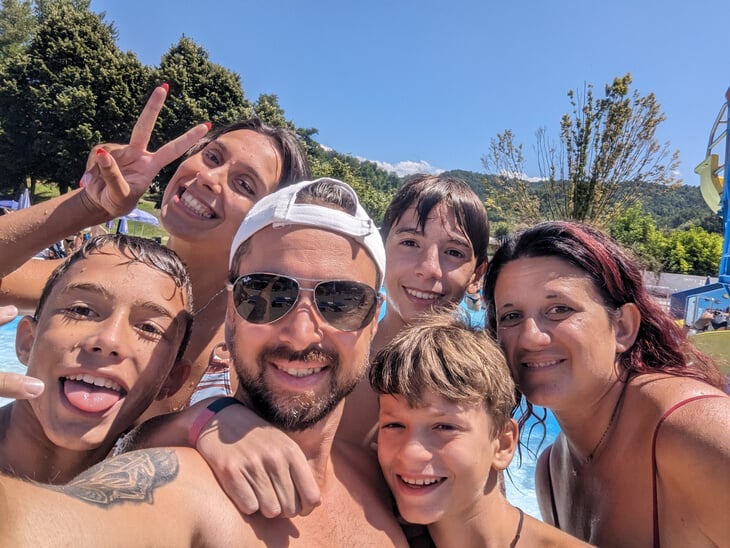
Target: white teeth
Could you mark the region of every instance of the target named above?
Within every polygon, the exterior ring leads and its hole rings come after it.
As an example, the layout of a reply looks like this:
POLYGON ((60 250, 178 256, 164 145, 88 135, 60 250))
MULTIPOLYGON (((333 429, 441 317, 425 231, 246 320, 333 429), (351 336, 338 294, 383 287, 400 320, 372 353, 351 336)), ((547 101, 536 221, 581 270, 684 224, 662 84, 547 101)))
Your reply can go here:
POLYGON ((412 479, 401 476, 402 481, 408 485, 419 486, 427 486, 435 484, 441 480, 438 478, 424 478, 412 479))
POLYGON ((324 367, 315 368, 299 369, 292 369, 279 367, 280 370, 292 376, 297 377, 303 377, 317 373, 321 371, 324 367))
POLYGON ((204 204, 185 191, 180 197, 180 201, 191 210, 201 216, 205 218, 212 218, 213 214, 212 210, 204 204))
POLYGON ((113 390, 119 392, 123 392, 124 390, 122 386, 109 379, 99 377, 95 377, 89 374, 78 374, 65 377, 66 380, 78 381, 113 390))
POLYGON ((558 360, 552 360, 554 361, 538 362, 525 362, 522 364, 526 367, 531 368, 539 368, 551 366, 556 364, 560 361, 558 360))
POLYGON ((441 298, 441 294, 430 292, 425 292, 409 288, 405 288, 406 293, 419 299, 428 300, 437 300, 441 298))

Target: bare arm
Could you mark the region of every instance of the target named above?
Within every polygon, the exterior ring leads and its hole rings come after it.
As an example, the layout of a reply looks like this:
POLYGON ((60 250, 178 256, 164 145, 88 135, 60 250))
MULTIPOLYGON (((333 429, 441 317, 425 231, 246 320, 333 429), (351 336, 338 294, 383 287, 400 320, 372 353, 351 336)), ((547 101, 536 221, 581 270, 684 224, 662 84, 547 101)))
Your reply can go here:
POLYGON ((53 199, 0 217, 0 276, 10 273, 38 252, 66 236, 84 228, 106 221, 109 217, 105 216, 103 212, 93 207, 85 198, 83 190, 76 190, 53 199))
POLYGON ((19 267, 40 250, 68 235, 85 228, 125 214, 132 210, 159 171, 166 165, 180 156, 209 130, 207 124, 200 124, 153 153, 146 150, 157 118, 164 104, 167 92, 165 87, 160 86, 154 90, 133 129, 129 144, 125 145, 109 144, 94 148, 89 155, 87 170, 82 179, 83 188, 19 211, 0 217, 0 276, 6 275, 19 267))
POLYGON ((730 436, 730 398, 725 396, 694 401, 675 411, 661 427, 657 440, 658 494, 661 513, 659 521, 661 539, 676 537, 679 533, 672 528, 683 527, 678 523, 692 523, 696 529, 687 539, 691 544, 701 539, 710 539, 714 545, 722 545, 728 541, 728 528, 727 509, 730 505, 730 436), (661 518, 670 515, 670 520, 661 518))
MULTIPOLYGON (((306 515, 321 503, 321 494, 307 461, 298 445, 284 433, 267 423, 252 411, 242 405, 232 405, 220 411, 207 424, 198 438, 196 447, 213 471, 220 484, 241 512, 245 514, 252 514, 258 511, 266 517, 306 515)), ((181 413, 156 417, 139 428, 133 443, 135 448, 165 445, 178 446, 189 446, 188 433, 196 419, 213 399, 200 402, 181 413)))

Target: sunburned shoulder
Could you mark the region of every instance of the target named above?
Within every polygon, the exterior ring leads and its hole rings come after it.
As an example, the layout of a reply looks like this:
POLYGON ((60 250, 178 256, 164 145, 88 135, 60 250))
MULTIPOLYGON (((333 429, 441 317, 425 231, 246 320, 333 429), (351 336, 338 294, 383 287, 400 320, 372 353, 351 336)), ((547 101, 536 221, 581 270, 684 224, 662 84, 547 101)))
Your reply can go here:
POLYGON ((640 397, 639 401, 654 408, 661 414, 678 403, 695 398, 702 397, 699 401, 704 401, 718 403, 722 405, 730 402, 730 396, 718 389, 702 381, 693 378, 681 377, 660 373, 638 375, 630 381, 630 388, 639 393, 640 397), (712 396, 712 398, 703 398, 706 396, 712 396))

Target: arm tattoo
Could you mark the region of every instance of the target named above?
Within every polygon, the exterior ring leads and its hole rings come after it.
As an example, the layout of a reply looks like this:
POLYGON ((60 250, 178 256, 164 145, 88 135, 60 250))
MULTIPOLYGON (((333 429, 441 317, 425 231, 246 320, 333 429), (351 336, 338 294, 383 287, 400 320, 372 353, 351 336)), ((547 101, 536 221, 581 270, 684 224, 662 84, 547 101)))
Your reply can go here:
POLYGON ((178 476, 179 464, 175 451, 171 449, 152 449, 127 453, 101 462, 78 476, 66 485, 60 486, 45 486, 93 505, 106 507, 127 502, 152 504, 154 490, 171 482, 178 476))

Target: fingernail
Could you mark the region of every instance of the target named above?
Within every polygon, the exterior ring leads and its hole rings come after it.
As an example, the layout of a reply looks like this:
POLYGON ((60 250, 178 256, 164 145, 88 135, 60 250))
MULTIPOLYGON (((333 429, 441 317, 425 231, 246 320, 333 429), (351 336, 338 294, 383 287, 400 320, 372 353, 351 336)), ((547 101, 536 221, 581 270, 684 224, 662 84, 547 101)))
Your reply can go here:
POLYGON ((44 387, 44 383, 40 380, 35 378, 29 377, 25 377, 23 384, 23 388, 29 396, 38 396, 43 393, 44 387))
POLYGON ((96 151, 97 159, 98 163, 101 167, 106 168, 111 165, 111 157, 107 151, 104 148, 100 147, 96 151))
POLYGON ((79 187, 82 188, 91 181, 93 176, 90 172, 85 172, 79 182, 79 187))
POLYGON ((160 87, 164 88, 166 93, 169 93, 169 84, 165 82, 161 84, 160 87))
POLYGON ((208 121, 207 121, 203 123, 205 124, 208 129, 209 132, 211 130, 213 125, 212 122, 208 121))
POLYGON ((18 315, 18 308, 12 305, 7 306, 0 307, 0 321, 9 321, 13 319, 18 315))

